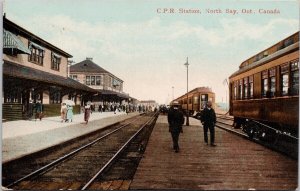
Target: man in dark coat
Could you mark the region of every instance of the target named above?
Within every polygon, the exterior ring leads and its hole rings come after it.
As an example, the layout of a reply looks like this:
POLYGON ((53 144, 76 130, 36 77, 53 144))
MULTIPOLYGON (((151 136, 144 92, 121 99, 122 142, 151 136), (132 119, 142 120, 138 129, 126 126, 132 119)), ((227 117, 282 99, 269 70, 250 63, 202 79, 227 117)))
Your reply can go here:
POLYGON ((180 108, 179 107, 179 103, 177 102, 173 102, 173 104, 171 108, 168 113, 168 115, 169 131, 171 132, 173 143, 173 150, 174 148, 175 152, 179 152, 179 147, 178 142, 179 138, 179 134, 183 132, 182 130, 182 126, 184 122, 184 116, 180 108))
POLYGON ((217 146, 214 143, 215 136, 215 132, 214 128, 216 121, 216 116, 215 112, 213 108, 211 108, 212 104, 211 100, 210 102, 209 100, 206 106, 202 112, 201 117, 201 123, 203 124, 204 130, 204 140, 208 145, 208 138, 207 133, 209 128, 210 134, 210 142, 211 146, 217 146))

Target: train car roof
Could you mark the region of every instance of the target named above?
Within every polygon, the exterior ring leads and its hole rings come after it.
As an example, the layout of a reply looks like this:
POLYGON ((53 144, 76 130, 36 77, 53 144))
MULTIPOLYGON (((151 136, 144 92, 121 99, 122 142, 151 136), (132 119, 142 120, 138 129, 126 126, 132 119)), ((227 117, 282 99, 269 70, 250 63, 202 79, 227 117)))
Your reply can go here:
MULTIPOLYGON (((187 93, 190 94, 197 92, 200 93, 210 93, 215 94, 212 90, 211 88, 207 87, 198 87, 196 88, 195 88, 187 93)), ((185 94, 181 96, 173 100, 176 100, 181 98, 187 95, 185 94)))
MULTIPOLYGON (((232 74, 229 78, 231 78, 245 72, 262 65, 275 59, 289 53, 294 51, 298 49, 299 51, 299 42, 294 42, 296 43, 292 44, 291 45, 277 51, 272 54, 257 61, 252 63, 253 64, 247 65, 241 68, 232 74)), ((282 42, 281 40, 280 42, 282 42)))

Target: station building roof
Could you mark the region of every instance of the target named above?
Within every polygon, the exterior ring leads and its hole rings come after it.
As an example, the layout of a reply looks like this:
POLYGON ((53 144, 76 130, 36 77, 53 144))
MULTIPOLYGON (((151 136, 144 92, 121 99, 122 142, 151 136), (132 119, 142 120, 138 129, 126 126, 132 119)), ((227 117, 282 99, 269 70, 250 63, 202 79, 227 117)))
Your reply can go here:
POLYGON ((8 19, 4 16, 3 19, 3 28, 8 31, 9 31, 15 35, 20 35, 28 39, 30 39, 31 42, 42 45, 42 46, 55 51, 60 54, 65 56, 68 58, 72 58, 73 56, 57 47, 41 38, 27 30, 13 22, 8 19))
POLYGON ((88 59, 85 60, 80 62, 76 64, 71 66, 70 68, 70 72, 75 72, 92 73, 110 73, 98 65, 96 64, 92 61, 88 59))
POLYGON ((120 79, 111 73, 101 67, 97 64, 92 61, 93 60, 87 59, 85 60, 80 62, 76 64, 71 66, 70 68, 70 72, 73 73, 77 73, 75 72, 82 73, 107 73, 113 76, 119 80, 123 82, 124 81, 120 79))
POLYGON ((73 88, 75 89, 93 93, 93 92, 97 92, 95 90, 78 82, 77 81, 70 78, 66 78, 61 76, 56 75, 46 72, 31 68, 18 64, 6 61, 4 61, 3 68, 3 75, 5 75, 16 78, 20 78, 24 79, 37 81, 46 83, 60 86, 64 87, 73 88))

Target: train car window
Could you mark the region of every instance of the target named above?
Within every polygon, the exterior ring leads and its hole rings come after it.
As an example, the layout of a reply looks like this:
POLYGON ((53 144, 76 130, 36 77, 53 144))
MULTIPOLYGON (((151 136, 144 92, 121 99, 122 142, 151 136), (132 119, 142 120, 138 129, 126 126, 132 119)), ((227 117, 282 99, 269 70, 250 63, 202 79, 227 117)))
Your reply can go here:
POLYGON ((253 98, 253 87, 254 89, 253 82, 253 76, 249 76, 249 97, 252 98, 253 98))
POLYGON ((283 96, 288 95, 288 85, 289 81, 288 78, 288 74, 283 74, 282 77, 282 84, 281 82, 282 85, 281 92, 283 96))
POLYGON ((204 109, 208 100, 208 94, 202 94, 201 97, 201 109, 204 109))
POLYGON ((262 72, 262 97, 267 97, 268 89, 268 71, 266 70, 262 72))
POLYGON ((244 98, 247 99, 248 97, 248 77, 244 78, 244 98))
POLYGON ((193 103, 195 104, 199 104, 199 97, 198 96, 194 96, 193 100, 194 98, 193 103))
POLYGON ((284 47, 286 47, 294 43, 294 39, 292 38, 290 38, 284 41, 284 47))
POLYGON ((276 87, 276 69, 275 67, 270 69, 269 68, 270 83, 270 89, 269 87, 270 92, 269 96, 272 97, 276 96, 275 95, 276 87))
POLYGON ((239 82, 239 90, 238 88, 239 94, 239 99, 243 99, 243 79, 240 79, 239 82))
POLYGON ((261 52, 258 56, 258 59, 261 60, 264 56, 263 52, 262 54, 261 52))
POLYGON ((192 104, 192 100, 193 99, 189 98, 189 104, 192 104))
POLYGON ((291 62, 291 94, 294 95, 298 95, 299 93, 299 70, 298 66, 299 60, 298 60, 291 62))
POLYGON ((262 85, 263 83, 262 90, 262 95, 263 97, 267 97, 268 85, 268 79, 262 79, 262 85))
POLYGON ((236 80, 234 83, 234 100, 237 100, 237 89, 238 83, 236 80))
POLYGON ((281 77, 280 75, 281 79, 281 95, 284 96, 288 95, 289 83, 289 63, 288 63, 281 65, 281 77))
POLYGON ((276 77, 274 76, 272 77, 270 77, 270 97, 274 97, 275 96, 276 86, 276 77))

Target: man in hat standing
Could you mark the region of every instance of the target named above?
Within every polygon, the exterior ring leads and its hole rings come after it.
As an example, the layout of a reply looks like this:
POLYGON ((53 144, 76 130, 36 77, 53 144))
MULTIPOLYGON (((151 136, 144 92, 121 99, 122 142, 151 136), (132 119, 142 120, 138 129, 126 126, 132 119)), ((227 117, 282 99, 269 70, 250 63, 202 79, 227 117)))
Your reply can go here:
POLYGON ((215 129, 214 129, 216 121, 216 115, 214 110, 212 107, 212 102, 210 101, 209 100, 206 106, 202 112, 201 117, 201 123, 203 124, 204 130, 204 140, 207 145, 208 143, 208 136, 207 134, 209 128, 210 134, 210 145, 213 146, 217 146, 214 144, 215 138, 215 129))
POLYGON ((168 113, 168 115, 169 131, 171 132, 173 143, 173 148, 177 154, 178 151, 179 153, 179 147, 178 143, 180 131, 182 134, 182 126, 184 123, 184 116, 180 108, 180 106, 178 102, 173 102, 173 103, 168 113))

